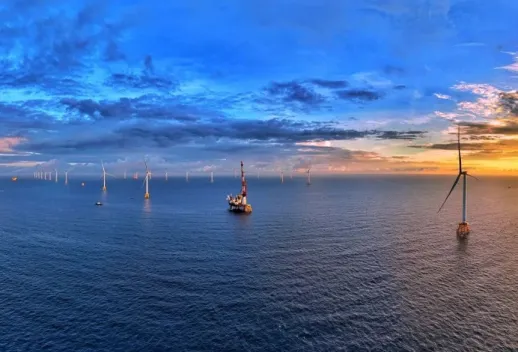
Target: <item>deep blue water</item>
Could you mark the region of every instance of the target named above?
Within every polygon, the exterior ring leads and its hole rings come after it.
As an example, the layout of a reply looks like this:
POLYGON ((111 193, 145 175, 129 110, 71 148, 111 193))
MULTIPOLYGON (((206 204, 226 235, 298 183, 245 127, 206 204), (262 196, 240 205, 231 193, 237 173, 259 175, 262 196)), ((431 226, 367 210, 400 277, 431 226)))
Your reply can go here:
POLYGON ((468 240, 460 243, 454 235, 460 215, 460 186, 440 215, 436 212, 452 183, 453 177, 372 177, 314 178, 312 186, 306 186, 303 178, 287 179, 282 186, 278 179, 249 179, 249 198, 254 214, 241 216, 227 212, 225 195, 239 192, 239 180, 218 178, 211 184, 205 179, 151 179, 151 200, 143 200, 142 181, 109 179, 107 194, 101 194, 99 180, 87 180, 84 188, 79 179, 70 179, 70 185, 39 180, 0 180, 0 351, 299 351, 504 350, 518 349, 518 179, 487 178, 469 183, 468 211, 472 232, 468 240), (101 208, 93 205, 98 199, 105 203, 101 208))

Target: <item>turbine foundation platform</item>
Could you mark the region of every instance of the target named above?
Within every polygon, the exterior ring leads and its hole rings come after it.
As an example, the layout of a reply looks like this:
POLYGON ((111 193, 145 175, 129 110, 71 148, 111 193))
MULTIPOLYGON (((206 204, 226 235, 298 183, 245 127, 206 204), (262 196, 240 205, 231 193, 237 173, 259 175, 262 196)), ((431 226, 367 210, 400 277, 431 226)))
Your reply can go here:
POLYGON ((150 198, 150 194, 149 193, 145 193, 144 197, 145 199, 149 199, 150 198))
POLYGON ((105 191, 108 189, 105 187, 103 187, 102 190, 105 191))
POLYGON ((457 231, 457 236, 459 239, 463 239, 467 237, 469 235, 470 231, 470 227, 468 223, 466 222, 462 222, 461 224, 460 222, 457 231))

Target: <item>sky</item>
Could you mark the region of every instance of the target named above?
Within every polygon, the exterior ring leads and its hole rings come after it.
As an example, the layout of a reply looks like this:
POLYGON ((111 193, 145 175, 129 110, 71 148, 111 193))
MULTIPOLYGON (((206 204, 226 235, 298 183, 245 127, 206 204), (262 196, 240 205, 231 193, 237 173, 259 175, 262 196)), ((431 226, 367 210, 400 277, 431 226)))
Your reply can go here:
POLYGON ((78 173, 100 173, 101 159, 110 173, 144 171, 144 157, 153 173, 232 174, 242 159, 248 172, 271 174, 282 172, 302 173, 309 167, 314 174, 394 173, 399 174, 453 174, 457 171, 455 131, 461 125, 464 167, 474 174, 518 174, 518 36, 518 2, 506 0, 273 0, 107 1, 3 0, 0 6, 0 88, 0 174, 21 175, 42 171, 74 169, 78 173))

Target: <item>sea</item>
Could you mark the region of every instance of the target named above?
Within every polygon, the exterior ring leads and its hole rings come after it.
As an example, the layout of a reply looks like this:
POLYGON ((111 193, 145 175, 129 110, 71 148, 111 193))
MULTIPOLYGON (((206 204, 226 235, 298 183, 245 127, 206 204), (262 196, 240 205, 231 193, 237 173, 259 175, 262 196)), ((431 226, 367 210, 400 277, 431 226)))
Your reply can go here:
POLYGON ((154 176, 150 181, 150 199, 145 201, 142 180, 108 178, 107 193, 102 193, 100 179, 74 177, 67 183, 24 178, 0 180, 0 351, 442 351, 518 351, 518 178, 481 177, 479 181, 468 179, 468 219, 472 230, 467 240, 459 242, 455 233, 461 214, 461 186, 456 189, 441 212, 437 212, 456 176, 370 176, 314 177, 308 187, 303 177, 285 178, 250 178, 248 200, 254 211, 248 215, 229 213, 225 196, 240 192, 240 180, 233 177, 216 177, 212 185, 207 178, 168 178, 154 176))

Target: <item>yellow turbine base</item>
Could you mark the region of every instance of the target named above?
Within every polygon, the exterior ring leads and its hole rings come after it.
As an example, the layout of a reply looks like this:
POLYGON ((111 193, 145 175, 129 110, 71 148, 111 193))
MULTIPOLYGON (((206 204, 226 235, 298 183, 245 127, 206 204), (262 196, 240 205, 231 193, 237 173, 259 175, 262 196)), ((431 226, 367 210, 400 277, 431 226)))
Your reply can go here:
POLYGON ((105 191, 107 190, 107 188, 103 186, 102 190, 105 191))
POLYGON ((470 231, 470 227, 468 223, 466 222, 461 222, 463 223, 459 223, 457 231, 457 236, 459 239, 463 239, 467 237, 469 235, 470 231))
POLYGON ((149 199, 150 198, 150 194, 149 193, 145 193, 144 197, 145 199, 149 199))

